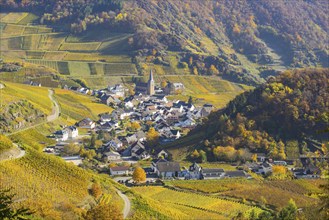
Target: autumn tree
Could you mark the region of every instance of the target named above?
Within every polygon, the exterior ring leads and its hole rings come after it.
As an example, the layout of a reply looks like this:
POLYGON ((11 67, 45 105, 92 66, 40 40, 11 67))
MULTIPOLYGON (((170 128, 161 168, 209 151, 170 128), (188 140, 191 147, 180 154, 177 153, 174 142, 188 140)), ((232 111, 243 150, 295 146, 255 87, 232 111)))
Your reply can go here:
POLYGON ((218 75, 219 73, 218 69, 213 65, 210 66, 208 72, 209 70, 209 75, 218 75))
POLYGON ((138 183, 143 182, 146 180, 146 174, 143 168, 139 167, 136 167, 133 173, 133 180, 138 183))
POLYGON ((139 130, 141 128, 140 124, 136 121, 131 123, 131 128, 135 131, 139 130))
POLYGON ((117 165, 117 164, 112 162, 112 163, 109 164, 109 168, 116 167, 117 165))
POLYGON ((159 138, 159 133, 154 129, 156 128, 151 127, 148 132, 147 131, 146 138, 147 142, 150 147, 154 147, 158 144, 159 138))
POLYGON ((167 81, 163 80, 162 82, 161 80, 161 88, 166 88, 168 84, 167 81))
POLYGON ((90 190, 91 195, 97 199, 102 195, 102 191, 101 187, 99 183, 93 183, 90 190))
POLYGON ((257 162, 257 154, 253 154, 251 158, 253 162, 257 162))
POLYGON ((190 156, 193 160, 197 160, 200 156, 199 152, 195 149, 191 154, 190 156))
POLYGON ((282 180, 285 179, 289 177, 289 174, 287 168, 283 166, 279 165, 273 165, 272 168, 272 173, 270 177, 270 179, 282 180))
POLYGON ((116 204, 105 204, 101 203, 91 209, 87 211, 86 216, 85 214, 84 219, 89 220, 113 220, 122 220, 123 218, 122 212, 121 211, 116 204))

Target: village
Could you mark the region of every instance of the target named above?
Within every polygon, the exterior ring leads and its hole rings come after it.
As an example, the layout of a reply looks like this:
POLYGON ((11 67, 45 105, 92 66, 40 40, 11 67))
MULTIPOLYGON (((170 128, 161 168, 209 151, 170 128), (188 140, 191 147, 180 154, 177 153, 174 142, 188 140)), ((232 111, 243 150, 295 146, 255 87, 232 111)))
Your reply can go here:
MULTIPOLYGON (((272 165, 279 165, 288 166, 286 161, 273 161, 262 154, 257 154, 257 161, 247 162, 235 170, 225 170, 221 168, 204 168, 199 164, 194 162, 189 166, 181 166, 179 162, 173 161, 170 153, 166 150, 157 147, 174 141, 185 135, 199 124, 204 117, 208 116, 215 108, 209 103, 202 106, 194 106, 191 101, 187 102, 178 100, 172 101, 168 100, 168 95, 184 90, 183 84, 169 82, 165 88, 155 87, 152 70, 149 76, 148 83, 140 83, 136 84, 134 95, 127 95, 127 89, 121 84, 112 85, 102 90, 91 90, 87 88, 66 88, 83 94, 95 96, 104 104, 115 108, 111 113, 99 114, 99 121, 94 121, 89 118, 85 118, 74 125, 64 127, 50 136, 56 140, 56 145, 45 148, 45 152, 61 156, 65 160, 80 166, 96 169, 101 172, 106 172, 120 181, 129 180, 137 164, 141 161, 149 161, 148 166, 144 168, 148 181, 154 181, 154 179, 216 179, 237 177, 251 179, 251 173, 265 176, 272 172, 272 165), (94 163, 87 162, 86 158, 94 163)), ((295 178, 319 178, 320 174, 316 168, 310 166, 306 169, 290 169, 295 178)))

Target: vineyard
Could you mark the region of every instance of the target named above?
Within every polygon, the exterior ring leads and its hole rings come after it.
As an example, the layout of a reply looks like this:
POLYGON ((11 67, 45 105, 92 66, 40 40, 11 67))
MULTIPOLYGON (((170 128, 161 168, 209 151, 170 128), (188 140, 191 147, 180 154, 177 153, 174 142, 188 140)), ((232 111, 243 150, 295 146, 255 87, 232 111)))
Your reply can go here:
POLYGON ((76 206, 84 206, 83 201, 87 200, 88 196, 88 187, 91 175, 85 171, 67 163, 53 156, 47 156, 30 149, 26 156, 18 160, 0 163, 1 188, 6 188, 13 187, 13 193, 17 194, 17 199, 22 200, 21 204, 29 207, 37 213, 41 217, 51 216, 55 219, 59 219, 65 215, 79 214, 78 215, 84 211, 76 206), (59 203, 63 207, 67 207, 66 210, 60 210, 59 203))
POLYGON ((6 82, 5 84, 6 86, 5 88, 1 90, 1 97, 2 105, 0 109, 5 107, 6 105, 10 103, 15 102, 22 100, 30 100, 28 101, 34 105, 34 106, 42 111, 46 114, 50 114, 52 110, 52 104, 48 96, 48 89, 44 88, 37 87, 33 87, 25 85, 18 84, 6 82))
POLYGON ((144 197, 149 198, 158 202, 161 204, 166 204, 165 207, 175 213, 183 213, 192 216, 200 216, 202 210, 204 219, 211 218, 224 219, 228 219, 233 217, 237 215, 239 211, 245 213, 248 217, 248 214, 253 210, 257 213, 263 212, 261 209, 236 202, 213 197, 197 194, 189 192, 185 192, 177 191, 160 187, 135 187, 134 190, 139 193, 144 197), (196 215, 193 214, 196 209, 196 215), (185 213, 184 210, 189 212, 185 213))
POLYGON ((94 37, 88 41, 66 34, 54 32, 52 28, 40 25, 30 25, 29 23, 36 19, 35 15, 28 13, 9 13, 7 14, 1 14, 1 27, 2 31, 1 38, 1 50, 7 53, 2 54, 5 61, 14 59, 27 62, 41 66, 46 66, 62 74, 74 77, 87 77, 93 75, 100 77, 116 75, 136 75, 137 71, 135 66, 125 52, 120 53, 127 44, 129 35, 121 34, 110 34, 100 41, 95 41, 94 37), (13 54, 12 51, 19 52, 19 54, 13 54))
MULTIPOLYGON (((41 25, 34 25, 37 20, 37 16, 29 13, 9 13, 7 14, 0 14, 4 18, 0 23, 0 27, 2 31, 1 41, 2 57, 5 61, 20 61, 32 64, 42 68, 46 67, 67 77, 74 78, 83 79, 89 87, 97 88, 101 88, 108 85, 108 83, 121 83, 127 80, 131 81, 132 77, 136 77, 138 72, 135 62, 130 53, 131 49, 128 42, 132 34, 113 33, 109 31, 102 31, 88 32, 82 35, 75 36, 68 33, 63 33, 55 32, 52 28, 41 25)), ((224 106, 234 97, 247 89, 216 77, 212 78, 208 77, 190 76, 190 71, 188 67, 181 67, 177 52, 168 52, 166 59, 167 65, 157 64, 144 60, 140 70, 144 73, 148 73, 152 67, 155 74, 157 83, 167 79, 173 82, 182 82, 186 87, 186 91, 182 94, 173 96, 172 99, 179 99, 187 101, 189 96, 193 96, 196 104, 201 105, 207 103, 211 103, 220 108, 224 106)))
POLYGON ((310 195, 321 193, 319 186, 325 182, 322 180, 297 180, 275 181, 264 181, 240 179, 222 179, 224 180, 184 181, 175 181, 167 182, 168 185, 185 190, 198 192, 214 196, 235 198, 241 201, 244 199, 260 204, 264 203, 272 207, 281 208, 287 205, 288 201, 292 199, 295 201, 298 207, 307 207, 316 204, 317 200, 310 195))
POLYGON ((98 118, 98 114, 112 111, 112 108, 109 107, 103 104, 96 102, 96 99, 93 99, 89 96, 87 96, 75 93, 71 91, 59 89, 55 89, 55 96, 58 101, 60 105, 62 114, 63 114, 77 121, 87 117, 89 117, 93 119, 97 119, 98 118))

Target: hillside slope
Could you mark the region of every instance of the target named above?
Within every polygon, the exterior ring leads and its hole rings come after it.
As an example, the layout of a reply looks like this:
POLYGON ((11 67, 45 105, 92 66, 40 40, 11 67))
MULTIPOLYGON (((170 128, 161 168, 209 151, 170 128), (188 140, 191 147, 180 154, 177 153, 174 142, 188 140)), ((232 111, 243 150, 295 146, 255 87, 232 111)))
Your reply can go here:
MULTIPOLYGON (((62 45, 55 50, 75 52, 101 52, 103 56, 115 53, 130 55, 138 73, 142 74, 150 66, 155 67, 156 72, 191 73, 205 75, 218 75, 234 81, 252 84, 262 82, 261 77, 273 74, 288 67, 319 66, 328 66, 328 9, 326 1, 305 1, 301 0, 291 1, 280 0, 276 1, 218 0, 209 1, 139 0, 125 1, 121 0, 101 1, 65 1, 9 1, 1 0, 1 12, 19 11, 37 13, 40 18, 24 14, 13 16, 3 16, 2 22, 8 26, 1 25, 7 37, 18 37, 10 40, 10 45, 17 46, 19 41, 29 42, 30 36, 23 40, 14 33, 12 28, 25 23, 45 24, 54 28, 54 31, 70 32, 78 37, 78 41, 88 43, 78 46, 73 38, 66 38, 60 35, 53 35, 53 43, 62 45), (173 63, 173 58, 178 60, 173 63)), ((87 69, 96 74, 103 73, 98 66, 106 72, 112 70, 111 65, 107 67, 90 62, 79 69, 87 69)), ((66 62, 55 65, 62 73, 79 72, 75 65, 66 62)), ((35 33, 49 35, 49 30, 43 28, 36 32, 34 28, 22 29, 22 33, 28 34, 35 33)), ((23 47, 33 51, 38 45, 22 43, 23 47)), ((126 69, 120 74, 134 73, 136 69, 132 66, 126 69)), ((76 60, 78 54, 65 58, 76 60)), ((30 62, 38 63, 31 58, 30 62)), ((36 38, 41 36, 32 36, 36 38)))
POLYGON ((204 124, 191 132, 189 136, 178 141, 180 143, 173 143, 172 146, 187 146, 192 145, 198 148, 206 149, 210 160, 214 158, 214 149, 216 146, 233 147, 236 149, 245 149, 255 153, 260 152, 269 154, 273 157, 278 159, 293 158, 299 157, 299 153, 305 154, 311 151, 324 151, 320 143, 326 143, 328 140, 329 117, 328 113, 329 105, 328 87, 329 69, 305 69, 303 70, 287 71, 283 73, 276 78, 271 78, 268 83, 252 91, 243 93, 230 102, 225 109, 221 110, 210 115, 204 124))

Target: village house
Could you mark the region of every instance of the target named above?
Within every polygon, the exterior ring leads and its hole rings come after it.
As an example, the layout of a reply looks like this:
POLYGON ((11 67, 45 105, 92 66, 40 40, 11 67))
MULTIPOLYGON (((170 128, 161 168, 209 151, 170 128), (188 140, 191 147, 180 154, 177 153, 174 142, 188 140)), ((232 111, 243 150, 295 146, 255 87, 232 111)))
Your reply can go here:
POLYGON ((158 150, 155 154, 157 159, 158 158, 168 158, 168 157, 170 153, 165 149, 160 149, 162 150, 158 150))
POLYGON ((153 159, 151 163, 151 169, 154 171, 152 172, 156 172, 156 167, 158 162, 167 162, 167 160, 163 158, 156 158, 158 159, 153 159))
POLYGON ((119 98, 124 97, 125 95, 125 89, 121 84, 117 84, 114 86, 108 86, 108 91, 112 94, 113 94, 114 97, 119 98))
POLYGON ((225 176, 223 177, 228 178, 251 178, 251 176, 244 171, 242 170, 238 170, 234 171, 226 171, 225 174, 225 176))
POLYGON ((123 143, 118 139, 115 139, 113 140, 108 141, 105 145, 104 143, 104 146, 107 150, 108 149, 112 149, 117 150, 123 147, 123 143))
POLYGON ((198 164, 194 162, 189 168, 188 171, 185 176, 185 179, 200 179, 201 177, 201 175, 202 167, 198 165, 198 164))
POLYGON ((166 161, 168 162, 158 162, 156 163, 155 172, 158 176, 159 177, 165 179, 178 177, 180 174, 181 169, 180 168, 180 164, 177 162, 170 162, 166 161))
POLYGON ((129 175, 129 172, 130 168, 126 166, 118 166, 116 167, 111 167, 110 169, 110 173, 112 176, 129 175))
POLYGON ((73 139, 77 138, 78 136, 78 128, 74 126, 70 126, 68 127, 67 127, 63 130, 67 131, 68 135, 68 138, 73 139))
POLYGON ((84 119, 79 122, 78 123, 78 127, 88 129, 94 129, 96 125, 96 123, 89 118, 86 118, 84 119))
POLYGON ((148 159, 150 156, 145 149, 145 146, 141 143, 143 142, 137 141, 136 143, 131 146, 131 156, 134 158, 139 160, 144 159, 148 159))
POLYGON ((201 117, 206 117, 210 115, 210 114, 214 109, 213 105, 209 104, 204 104, 200 112, 201 117))
POLYGON ((175 83, 167 82, 167 85, 165 89, 164 90, 165 93, 169 95, 170 94, 177 94, 183 92, 185 90, 185 86, 181 83, 175 83))
POLYGON ((62 157, 62 159, 63 159, 67 162, 72 163, 77 166, 81 164, 82 164, 82 158, 79 156, 68 156, 66 157, 62 157))
POLYGON ((54 133, 54 134, 56 141, 64 141, 68 140, 69 136, 68 132, 65 130, 59 130, 54 133))
POLYGON ((222 169, 212 168, 214 169, 202 169, 201 174, 201 179, 219 179, 224 177, 225 175, 225 171, 222 169))
POLYGON ((119 161, 121 160, 121 156, 118 152, 110 151, 111 152, 106 152, 104 155, 104 156, 106 160, 106 161, 111 162, 115 161, 119 161))

